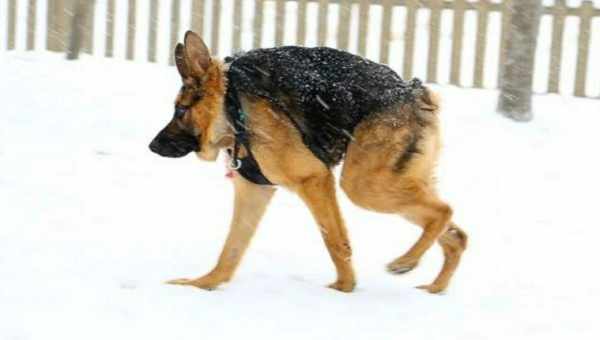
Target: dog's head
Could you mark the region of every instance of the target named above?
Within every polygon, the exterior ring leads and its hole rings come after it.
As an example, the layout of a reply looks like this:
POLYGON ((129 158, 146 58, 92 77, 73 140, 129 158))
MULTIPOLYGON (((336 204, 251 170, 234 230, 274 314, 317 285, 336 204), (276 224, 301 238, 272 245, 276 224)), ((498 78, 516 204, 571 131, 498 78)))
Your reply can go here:
POLYGON ((176 97, 173 117, 151 142, 149 146, 152 151, 164 157, 182 157, 191 152, 196 152, 199 157, 206 160, 213 160, 217 158, 222 126, 218 126, 218 118, 222 115, 225 86, 223 78, 222 65, 217 61, 212 60, 208 49, 200 37, 193 32, 189 31, 185 35, 184 44, 178 44, 175 49, 175 62, 182 79, 182 85, 176 97))

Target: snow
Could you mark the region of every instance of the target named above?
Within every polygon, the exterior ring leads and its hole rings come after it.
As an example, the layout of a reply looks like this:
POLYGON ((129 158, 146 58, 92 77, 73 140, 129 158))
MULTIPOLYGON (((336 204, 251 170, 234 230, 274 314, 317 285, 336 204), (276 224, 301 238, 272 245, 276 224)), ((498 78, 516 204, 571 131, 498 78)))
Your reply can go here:
POLYGON ((64 62, 62 54, 13 52, 0 54, 1 93, 0 130, 0 340, 53 339, 230 339, 238 337, 268 339, 560 339, 576 336, 580 339, 597 339, 600 334, 596 314, 599 299, 597 198, 600 167, 597 152, 600 101, 547 95, 534 97, 535 120, 526 124, 509 121, 494 112, 497 91, 470 90, 447 86, 435 87, 444 97, 443 121, 445 146, 439 168, 440 192, 454 207, 456 222, 470 234, 470 246, 447 294, 432 296, 412 287, 431 281, 441 266, 440 248, 432 248, 415 272, 402 276, 387 275, 383 266, 411 246, 420 230, 397 217, 372 213, 357 208, 339 191, 342 209, 349 229, 358 279, 357 291, 348 295, 324 287, 334 280, 334 270, 309 212, 293 194, 279 190, 234 280, 213 292, 163 284, 168 279, 199 276, 212 268, 227 233, 233 194, 222 163, 204 163, 191 156, 178 160, 161 158, 149 152, 146 145, 172 115, 172 101, 179 87, 177 71, 170 67, 88 57, 76 62, 64 62))

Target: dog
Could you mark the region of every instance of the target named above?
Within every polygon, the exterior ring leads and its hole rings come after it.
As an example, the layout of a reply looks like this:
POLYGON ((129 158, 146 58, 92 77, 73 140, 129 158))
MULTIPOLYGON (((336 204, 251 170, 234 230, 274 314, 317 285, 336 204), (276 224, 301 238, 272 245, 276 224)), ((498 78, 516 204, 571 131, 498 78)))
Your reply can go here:
POLYGON ((235 189, 234 211, 227 240, 216 265, 209 273, 198 278, 172 280, 167 283, 192 286, 210 290, 231 279, 277 187, 284 187, 296 193, 309 208, 317 223, 337 273, 337 280, 328 287, 344 292, 352 292, 356 283, 351 257, 352 250, 336 197, 336 185, 332 169, 343 160, 340 186, 354 204, 376 212, 400 215, 424 229, 422 235, 408 251, 387 265, 389 273, 402 274, 415 268, 423 255, 436 241, 441 245, 445 259, 442 269, 432 283, 417 287, 438 294, 446 289, 467 246, 467 234, 452 221, 452 208, 436 194, 434 171, 440 148, 439 100, 436 94, 416 80, 404 81, 389 67, 346 52, 324 47, 309 48, 292 46, 253 50, 226 58, 223 62, 212 58, 206 45, 196 33, 187 31, 183 43, 175 46, 175 62, 183 83, 175 100, 175 111, 171 120, 150 143, 150 150, 164 157, 182 157, 194 151, 202 160, 215 161, 221 151, 228 151, 235 189))

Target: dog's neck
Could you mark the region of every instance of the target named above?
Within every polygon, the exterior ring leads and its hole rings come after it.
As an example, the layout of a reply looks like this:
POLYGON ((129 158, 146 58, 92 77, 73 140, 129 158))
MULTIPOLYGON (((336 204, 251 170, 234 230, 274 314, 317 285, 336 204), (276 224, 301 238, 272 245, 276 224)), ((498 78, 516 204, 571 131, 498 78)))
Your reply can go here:
POLYGON ((227 120, 225 113, 225 96, 227 89, 227 65, 218 60, 214 60, 207 73, 204 88, 206 94, 211 97, 206 98, 206 105, 213 107, 210 111, 216 115, 212 121, 212 123, 208 130, 208 142, 219 149, 228 148, 233 145, 234 137, 233 131, 227 120))

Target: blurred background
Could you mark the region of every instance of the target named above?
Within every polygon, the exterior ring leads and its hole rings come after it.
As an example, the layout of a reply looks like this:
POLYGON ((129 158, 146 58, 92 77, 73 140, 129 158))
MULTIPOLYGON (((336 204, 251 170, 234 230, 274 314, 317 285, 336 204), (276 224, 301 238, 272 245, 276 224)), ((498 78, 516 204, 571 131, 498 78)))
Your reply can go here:
POLYGON ((600 332, 596 317, 600 287, 597 209, 600 166, 597 152, 600 117, 600 0, 471 0, 0 0, 0 291, 0 339, 240 338, 282 339, 565 339, 598 339, 600 332), (430 282, 441 266, 442 255, 434 246, 417 270, 400 277, 387 275, 383 266, 413 244, 421 230, 400 218, 361 210, 338 194, 350 235, 358 279, 357 291, 349 296, 323 288, 334 278, 334 270, 311 215, 298 198, 282 189, 278 192, 233 282, 211 293, 161 284, 170 278, 200 276, 212 268, 227 233, 233 194, 222 162, 205 163, 192 156, 174 161, 151 154, 146 145, 173 115, 173 100, 182 83, 171 58, 174 47, 188 29, 199 32, 217 59, 252 48, 286 45, 327 46, 343 49, 389 65, 405 79, 419 77, 441 95, 444 145, 438 171, 440 195, 454 207, 454 219, 470 235, 470 245, 446 296, 429 296, 412 287, 430 282))
POLYGON ((138 1, 82 0, 3 0, 0 21, 7 23, 0 27, 0 38, 5 50, 27 50, 70 51, 112 58, 170 64, 173 46, 188 28, 201 34, 215 55, 225 56, 240 50, 293 44, 311 46, 323 45, 340 48, 392 66, 405 78, 419 77, 431 83, 480 88, 497 88, 500 81, 500 71, 507 58, 513 6, 540 6, 539 13, 539 30, 535 35, 537 46, 535 56, 533 88, 536 93, 558 93, 583 97, 600 97, 600 82, 591 75, 600 74, 600 43, 596 33, 600 28, 600 11, 598 2, 574 0, 512 1, 376 0, 323 1, 319 0, 221 0, 138 1))

